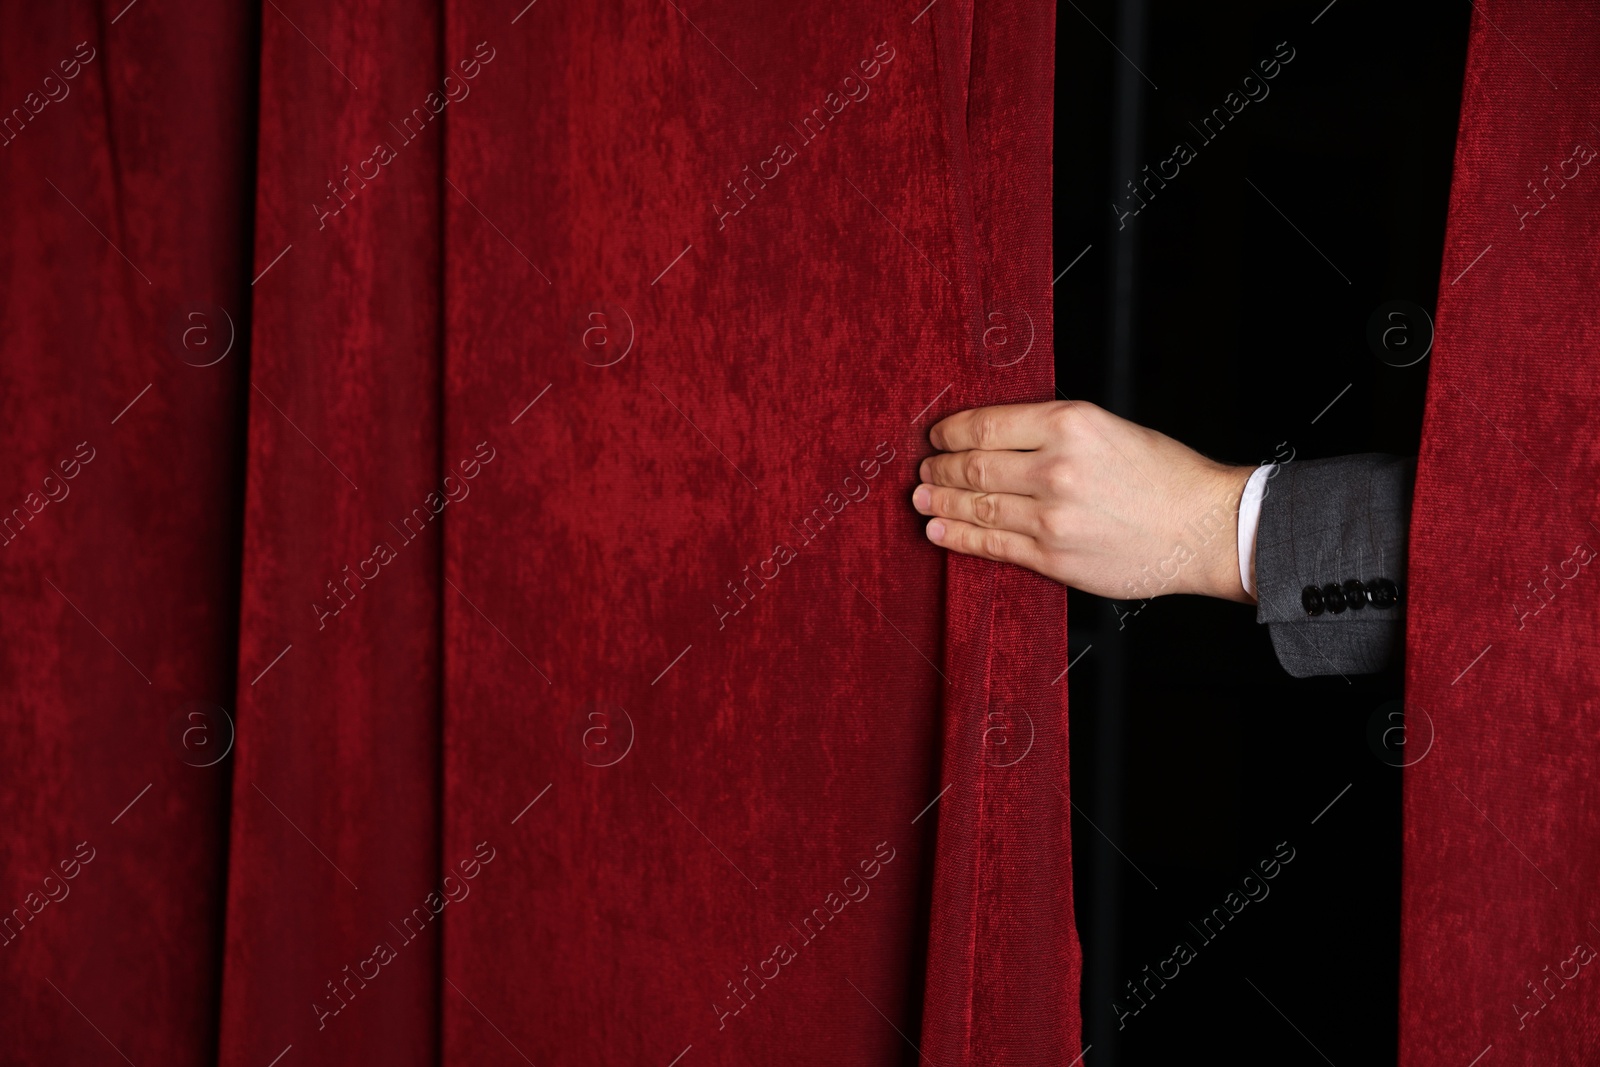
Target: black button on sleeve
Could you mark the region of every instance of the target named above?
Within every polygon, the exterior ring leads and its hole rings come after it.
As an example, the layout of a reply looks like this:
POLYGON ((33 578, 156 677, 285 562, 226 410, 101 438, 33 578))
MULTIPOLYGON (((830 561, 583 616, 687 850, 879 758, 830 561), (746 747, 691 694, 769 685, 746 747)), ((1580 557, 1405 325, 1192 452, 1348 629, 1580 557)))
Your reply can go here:
POLYGON ((1303 588, 1301 600, 1302 604, 1308 616, 1314 617, 1322 614, 1324 609, 1323 599, 1321 591, 1316 585, 1309 585, 1303 588))
POLYGON ((1331 582, 1322 587, 1321 592, 1325 607, 1333 614, 1340 614, 1345 610, 1346 606, 1344 595, 1339 585, 1331 582))
POLYGON ((1367 602, 1366 589, 1362 582, 1356 579, 1350 579, 1343 583, 1342 592, 1346 606, 1352 610, 1360 610, 1365 607, 1367 602))
POLYGON ((1399 598, 1399 588, 1392 580, 1385 578, 1378 578, 1369 584, 1368 596, 1369 602, 1377 609, 1387 609, 1395 605, 1399 598))

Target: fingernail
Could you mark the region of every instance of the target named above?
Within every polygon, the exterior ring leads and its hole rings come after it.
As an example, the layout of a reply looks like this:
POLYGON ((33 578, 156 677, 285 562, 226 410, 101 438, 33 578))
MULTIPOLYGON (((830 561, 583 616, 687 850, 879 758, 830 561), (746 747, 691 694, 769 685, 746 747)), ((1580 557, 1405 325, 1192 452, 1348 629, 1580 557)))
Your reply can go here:
POLYGON ((929 473, 931 460, 924 460, 919 466, 919 477, 925 481, 929 480, 929 473))
POLYGON ((945 532, 945 526, 943 522, 938 520, 934 520, 927 525, 926 532, 930 541, 937 543, 941 542, 945 532))
POLYGON ((927 512, 931 505, 931 492, 928 486, 922 484, 914 491, 913 498, 914 507, 919 511, 923 512, 927 512))

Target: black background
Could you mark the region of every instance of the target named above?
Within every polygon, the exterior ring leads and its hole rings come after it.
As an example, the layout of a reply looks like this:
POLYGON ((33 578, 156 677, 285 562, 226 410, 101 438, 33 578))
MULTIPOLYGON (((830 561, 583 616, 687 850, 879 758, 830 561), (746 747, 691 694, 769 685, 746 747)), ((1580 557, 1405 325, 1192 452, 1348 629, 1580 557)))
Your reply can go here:
MULTIPOLYGON (((1367 343, 1368 322, 1383 303, 1405 299, 1431 314, 1436 296, 1470 8, 1316 0, 1309 4, 1066 3, 1057 8, 1055 272, 1088 250, 1055 286, 1058 386, 1067 397, 1088 399, 1232 464, 1377 451, 1416 454, 1429 361, 1400 369, 1381 360, 1367 343), (1192 129, 1282 43, 1295 58, 1208 144, 1192 129), (1125 183, 1169 156, 1179 140, 1199 153, 1120 230, 1113 202, 1128 209, 1125 183)), ((1294 680, 1281 669, 1251 606, 1180 596, 1117 604, 1074 591, 1070 598, 1073 833, 1078 926, 1085 950, 1083 1005, 1087 1067, 1183 1062, 1206 1053, 1229 1063, 1392 1063, 1396 1055, 1401 774, 1369 744, 1369 724, 1401 695, 1402 673, 1294 680), (1210 944, 1191 929, 1283 841, 1295 850, 1261 901, 1249 903, 1210 944), (1179 940, 1194 946, 1197 957, 1120 1024, 1112 1003, 1138 1008, 1124 986, 1170 955, 1179 940)), ((1408 322, 1413 340, 1426 342, 1428 322, 1408 322)))

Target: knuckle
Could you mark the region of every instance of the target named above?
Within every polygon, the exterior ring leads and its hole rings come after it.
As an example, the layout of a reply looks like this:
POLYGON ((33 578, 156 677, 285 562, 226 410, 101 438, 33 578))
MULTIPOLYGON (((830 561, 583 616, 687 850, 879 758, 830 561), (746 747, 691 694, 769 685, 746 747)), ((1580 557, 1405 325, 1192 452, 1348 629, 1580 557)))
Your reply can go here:
POLYGON ((992 412, 980 411, 973 415, 970 429, 975 449, 990 449, 997 437, 998 431, 997 419, 992 412))
POLYGON ((1074 414, 1071 401, 1059 401, 1049 417, 1049 424, 1055 436, 1066 436, 1070 434, 1074 425, 1078 420, 1078 416, 1074 414))
POLYGON ((1058 459, 1046 463, 1041 473, 1041 480, 1045 488, 1052 496, 1061 497, 1071 492, 1076 482, 1076 478, 1071 463, 1058 459))
POLYGON ((980 491, 985 490, 988 483, 990 465, 982 456, 971 452, 964 461, 963 473, 967 482, 972 488, 980 491))
POLYGON ((1065 508, 1051 507, 1043 510, 1040 515, 1040 525, 1041 531, 1045 536, 1053 541, 1060 542, 1066 540, 1071 531, 1070 519, 1065 508))
POLYGON ((979 543, 983 554, 994 559, 1006 559, 1008 555, 1008 541, 999 531, 989 530, 983 532, 980 536, 979 543))
POLYGON ((981 523, 987 526, 993 526, 998 523, 1000 507, 997 497, 992 494, 985 493, 976 497, 973 502, 973 510, 975 518, 981 523))
POLYGON ((1082 448, 1098 435, 1090 419, 1090 414, 1079 408, 1069 408, 1063 413, 1060 431, 1064 441, 1072 448, 1082 448))

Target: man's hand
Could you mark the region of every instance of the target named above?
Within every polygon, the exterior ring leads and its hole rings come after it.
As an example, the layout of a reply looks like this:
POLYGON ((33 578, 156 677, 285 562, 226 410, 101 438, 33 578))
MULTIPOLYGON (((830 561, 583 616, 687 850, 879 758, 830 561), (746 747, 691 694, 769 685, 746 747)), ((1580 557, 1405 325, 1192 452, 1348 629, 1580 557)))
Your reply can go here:
POLYGON ((1193 593, 1252 603, 1240 581, 1237 541, 1237 510, 1243 488, 1254 468, 1226 466, 1208 459, 1175 440, 1080 400, 976 408, 948 417, 930 428, 930 442, 943 453, 923 460, 913 502, 919 513, 936 517, 926 525, 928 539, 953 551, 1016 564, 1096 595, 1119 599, 1143 599, 1168 593, 1193 593))

